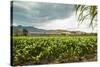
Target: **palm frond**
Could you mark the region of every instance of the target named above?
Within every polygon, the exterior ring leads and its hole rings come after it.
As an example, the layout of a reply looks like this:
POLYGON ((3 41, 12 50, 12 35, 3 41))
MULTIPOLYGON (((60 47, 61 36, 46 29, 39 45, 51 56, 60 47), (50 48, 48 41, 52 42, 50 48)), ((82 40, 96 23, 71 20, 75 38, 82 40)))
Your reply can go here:
POLYGON ((95 18, 96 20, 97 18, 96 19, 97 13, 97 7, 96 6, 92 6, 80 5, 75 5, 76 12, 76 16, 79 12, 78 19, 79 23, 82 23, 85 19, 89 18, 90 20, 89 27, 93 27, 91 28, 95 27, 93 26, 95 18))

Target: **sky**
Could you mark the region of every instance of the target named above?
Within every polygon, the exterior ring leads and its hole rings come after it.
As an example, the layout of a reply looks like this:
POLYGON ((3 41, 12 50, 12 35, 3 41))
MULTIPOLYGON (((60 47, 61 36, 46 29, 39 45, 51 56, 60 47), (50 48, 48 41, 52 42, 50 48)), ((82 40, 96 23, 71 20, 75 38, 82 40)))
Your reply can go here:
MULTIPOLYGON (((31 26, 42 29, 51 30, 61 29, 75 31, 81 31, 88 32, 92 32, 92 28, 89 28, 88 25, 88 19, 83 23, 79 25, 78 24, 79 22, 77 21, 77 17, 75 13, 75 10, 74 5, 70 4, 66 4, 50 3, 45 3, 26 1, 14 1, 13 4, 13 25, 17 26, 20 25, 27 26, 31 26)), ((96 32, 96 29, 93 31, 96 32)))

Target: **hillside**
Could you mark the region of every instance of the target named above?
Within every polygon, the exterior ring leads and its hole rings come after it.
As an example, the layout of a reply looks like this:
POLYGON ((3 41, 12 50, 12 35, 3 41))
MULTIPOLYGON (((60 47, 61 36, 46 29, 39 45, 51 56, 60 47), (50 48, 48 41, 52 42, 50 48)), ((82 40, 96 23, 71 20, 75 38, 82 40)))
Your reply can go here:
POLYGON ((63 30, 59 29, 55 30, 48 30, 40 29, 30 26, 24 26, 21 25, 17 26, 12 26, 13 33, 14 33, 18 30, 21 30, 26 29, 29 33, 34 34, 85 34, 86 32, 79 31, 75 31, 63 30))

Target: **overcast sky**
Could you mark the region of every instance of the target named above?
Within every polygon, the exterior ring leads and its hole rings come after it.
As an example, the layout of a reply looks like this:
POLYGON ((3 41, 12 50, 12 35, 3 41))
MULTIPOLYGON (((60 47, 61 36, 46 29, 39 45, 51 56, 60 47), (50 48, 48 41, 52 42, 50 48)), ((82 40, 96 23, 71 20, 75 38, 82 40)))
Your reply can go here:
POLYGON ((90 32, 93 30, 90 28, 88 28, 88 24, 87 21, 82 24, 79 26, 78 27, 77 16, 76 17, 75 12, 74 5, 68 4, 63 4, 47 3, 39 3, 33 2, 29 1, 31 2, 25 1, 27 2, 23 1, 14 1, 13 4, 13 25, 19 25, 28 26, 32 26, 37 28, 50 30, 51 29, 55 29, 53 30, 58 29, 73 30, 85 31, 86 32, 90 32))

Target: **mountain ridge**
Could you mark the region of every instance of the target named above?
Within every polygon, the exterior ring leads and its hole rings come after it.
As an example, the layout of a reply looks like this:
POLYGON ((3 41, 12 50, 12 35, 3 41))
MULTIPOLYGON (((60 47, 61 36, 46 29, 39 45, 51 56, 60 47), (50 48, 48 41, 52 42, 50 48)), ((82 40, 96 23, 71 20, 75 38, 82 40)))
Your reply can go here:
POLYGON ((49 30, 41 29, 31 26, 25 26, 20 25, 16 26, 12 26, 13 30, 13 33, 15 33, 17 29, 20 30, 26 29, 29 33, 34 34, 63 34, 61 33, 72 34, 73 33, 74 34, 78 34, 76 33, 80 34, 85 33, 87 32, 77 31, 72 31, 60 29, 53 30, 49 30))

